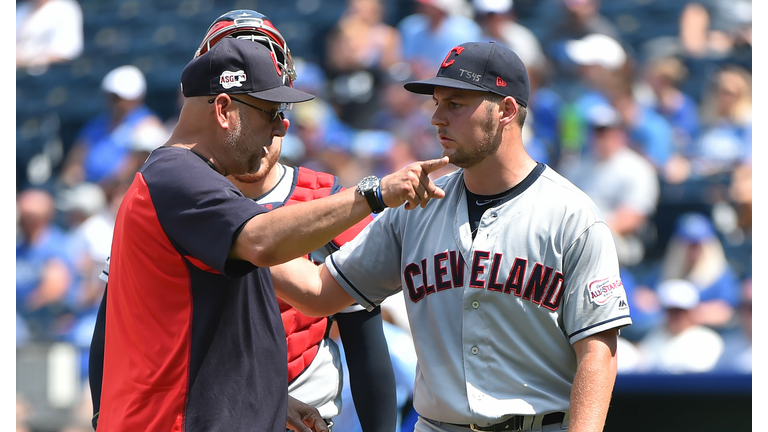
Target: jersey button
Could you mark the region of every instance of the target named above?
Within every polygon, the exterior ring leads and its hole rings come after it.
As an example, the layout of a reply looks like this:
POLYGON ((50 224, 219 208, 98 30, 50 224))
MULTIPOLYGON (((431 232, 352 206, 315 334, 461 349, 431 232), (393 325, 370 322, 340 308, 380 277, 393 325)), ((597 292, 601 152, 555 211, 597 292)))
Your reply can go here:
POLYGON ((474 355, 477 355, 479 352, 479 348, 475 346, 474 345, 471 349, 471 353, 474 355))
POLYGON ((476 300, 472 302, 472 306, 474 309, 478 309, 480 305, 479 301, 476 300))

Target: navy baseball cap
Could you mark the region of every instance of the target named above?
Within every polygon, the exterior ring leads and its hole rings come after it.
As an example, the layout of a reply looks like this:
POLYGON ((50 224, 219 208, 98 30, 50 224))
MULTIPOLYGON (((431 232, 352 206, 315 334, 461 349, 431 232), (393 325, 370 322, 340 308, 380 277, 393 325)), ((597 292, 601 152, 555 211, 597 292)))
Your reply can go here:
POLYGON ((184 69, 181 76, 182 93, 185 97, 212 96, 223 93, 232 94, 245 94, 266 101, 280 103, 291 103, 304 102, 315 98, 311 94, 283 85, 280 70, 270 50, 260 43, 234 38, 224 38, 205 53, 191 60, 184 69))
POLYGON ((500 95, 504 97, 511 96, 523 107, 527 107, 530 90, 529 79, 525 65, 513 51, 496 42, 473 42, 465 43, 451 49, 442 63, 436 77, 424 80, 405 83, 404 89, 414 93, 432 95, 436 86, 488 92, 500 95))

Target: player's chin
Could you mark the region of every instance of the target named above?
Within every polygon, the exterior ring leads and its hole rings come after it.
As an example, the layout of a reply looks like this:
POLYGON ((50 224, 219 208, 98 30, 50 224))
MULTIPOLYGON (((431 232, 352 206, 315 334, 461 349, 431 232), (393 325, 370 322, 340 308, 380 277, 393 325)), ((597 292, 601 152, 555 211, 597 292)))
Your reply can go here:
POLYGON ((457 161, 457 151, 454 149, 443 148, 443 150, 441 153, 441 158, 446 157, 450 158, 449 159, 449 163, 453 164, 456 159, 457 161))

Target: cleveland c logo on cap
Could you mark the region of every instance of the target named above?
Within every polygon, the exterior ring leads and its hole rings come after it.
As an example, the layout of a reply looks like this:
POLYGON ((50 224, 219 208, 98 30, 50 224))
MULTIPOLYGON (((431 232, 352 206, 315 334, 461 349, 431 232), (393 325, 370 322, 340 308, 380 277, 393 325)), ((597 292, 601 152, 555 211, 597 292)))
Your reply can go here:
POLYGON ((442 68, 448 67, 453 64, 455 60, 451 59, 449 62, 448 59, 453 52, 455 51, 457 56, 458 55, 462 53, 461 52, 466 48, 460 46, 456 46, 449 51, 441 65, 442 68))

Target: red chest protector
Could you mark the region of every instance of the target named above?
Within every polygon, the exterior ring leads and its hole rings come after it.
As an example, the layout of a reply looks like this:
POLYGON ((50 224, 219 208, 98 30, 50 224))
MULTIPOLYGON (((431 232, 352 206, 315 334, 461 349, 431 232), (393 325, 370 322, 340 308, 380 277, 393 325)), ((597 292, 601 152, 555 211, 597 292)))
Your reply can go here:
MULTIPOLYGON (((288 371, 288 383, 292 381, 298 376, 310 365, 317 353, 319 344, 326 335, 328 329, 329 321, 327 317, 307 317, 291 306, 278 298, 283 324, 286 332, 288 371)), ((283 205, 289 205, 325 197, 343 190, 337 182, 337 178, 330 174, 314 171, 300 166, 294 172, 294 183, 290 196, 283 205)), ((362 221, 352 227, 337 237, 329 243, 329 249, 335 250, 353 238, 372 220, 372 216, 368 216, 362 221)))

